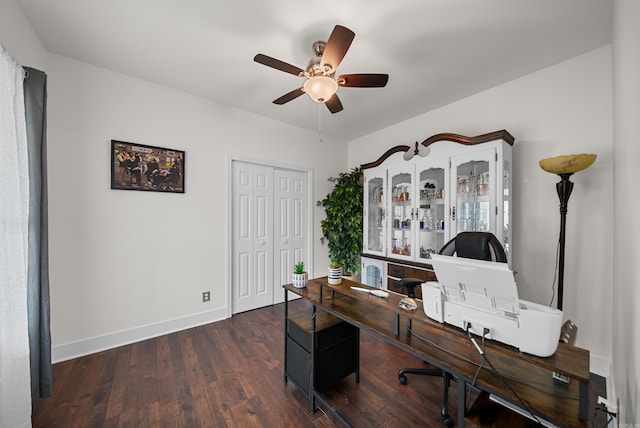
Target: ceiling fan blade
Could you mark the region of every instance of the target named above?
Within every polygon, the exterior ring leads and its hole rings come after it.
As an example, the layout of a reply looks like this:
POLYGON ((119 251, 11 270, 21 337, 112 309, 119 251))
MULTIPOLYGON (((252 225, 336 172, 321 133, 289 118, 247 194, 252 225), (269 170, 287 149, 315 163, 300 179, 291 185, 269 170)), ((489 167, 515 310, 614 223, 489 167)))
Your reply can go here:
POLYGON ((348 87, 383 87, 387 85, 388 79, 388 74, 347 74, 338 76, 337 81, 339 86, 348 87))
POLYGON ((347 52, 355 36, 354 32, 347 28, 339 25, 336 25, 329 38, 324 49, 321 61, 321 66, 330 65, 334 71, 335 71, 347 52))
POLYGON ((289 73, 298 76, 305 72, 303 69, 271 57, 267 56, 263 54, 258 54, 254 57, 254 61, 275 69, 289 73))
POLYGON ((282 105, 300 96, 305 93, 302 87, 295 89, 284 95, 273 101, 274 104, 282 105))
POLYGON ((331 113, 335 113, 339 112, 343 110, 343 107, 341 102, 336 92, 329 100, 325 102, 325 103, 327 107, 331 113))

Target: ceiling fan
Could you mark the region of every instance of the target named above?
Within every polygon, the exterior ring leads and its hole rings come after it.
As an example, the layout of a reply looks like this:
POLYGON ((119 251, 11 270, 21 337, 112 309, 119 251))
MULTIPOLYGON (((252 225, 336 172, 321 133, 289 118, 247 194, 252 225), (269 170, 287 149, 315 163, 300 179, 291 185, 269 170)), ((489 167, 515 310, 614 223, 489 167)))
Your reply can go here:
POLYGON ((325 104, 331 113, 336 113, 344 109, 336 92, 339 87, 385 87, 388 80, 388 74, 347 74, 334 76, 337 68, 347 52, 355 36, 354 32, 344 26, 336 25, 333 30, 327 42, 318 41, 313 44, 314 56, 305 70, 274 58, 258 53, 253 60, 262 64, 306 79, 303 85, 274 100, 274 104, 282 105, 306 93, 316 102, 325 104))

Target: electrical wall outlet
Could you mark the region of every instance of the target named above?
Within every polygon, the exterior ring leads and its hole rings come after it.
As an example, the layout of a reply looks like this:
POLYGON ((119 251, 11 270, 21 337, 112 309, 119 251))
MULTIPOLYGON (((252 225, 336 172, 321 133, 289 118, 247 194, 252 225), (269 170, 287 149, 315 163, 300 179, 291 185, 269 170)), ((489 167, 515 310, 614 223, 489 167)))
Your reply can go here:
POLYGON ((567 384, 570 382, 570 378, 569 377, 565 375, 554 371, 553 373, 552 371, 552 377, 553 379, 567 384))
POLYGON ((604 405, 607 411, 615 415, 617 413, 618 405, 610 402, 610 401, 604 398, 605 397, 598 396, 598 405, 604 405))
POLYGON ((202 302, 209 302, 210 300, 210 291, 206 291, 202 293, 202 302))

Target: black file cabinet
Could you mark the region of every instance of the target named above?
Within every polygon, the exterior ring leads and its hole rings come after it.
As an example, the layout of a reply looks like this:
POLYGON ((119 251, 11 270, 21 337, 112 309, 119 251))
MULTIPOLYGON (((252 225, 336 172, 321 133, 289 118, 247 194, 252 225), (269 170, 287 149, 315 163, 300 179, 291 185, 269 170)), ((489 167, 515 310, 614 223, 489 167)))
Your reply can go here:
POLYGON ((331 387, 351 373, 356 373, 356 382, 359 382, 359 329, 324 311, 317 311, 316 316, 316 335, 311 335, 313 314, 310 310, 295 314, 290 314, 286 320, 286 338, 285 379, 291 379, 309 398, 314 411, 314 391, 321 391, 331 387), (315 337, 315 343, 312 343, 312 337, 315 337), (312 363, 315 367, 312 373, 312 363))

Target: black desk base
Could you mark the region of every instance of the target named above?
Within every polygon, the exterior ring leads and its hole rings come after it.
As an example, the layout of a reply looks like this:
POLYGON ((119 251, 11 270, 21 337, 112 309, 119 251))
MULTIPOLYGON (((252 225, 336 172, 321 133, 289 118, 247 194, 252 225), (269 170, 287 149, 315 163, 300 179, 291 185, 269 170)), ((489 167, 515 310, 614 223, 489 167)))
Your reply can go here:
POLYGON ((353 372, 356 374, 356 382, 359 382, 359 329, 352 325, 324 311, 316 312, 314 307, 314 311, 305 311, 295 314, 288 314, 285 309, 285 382, 290 379, 309 399, 311 412, 316 410, 315 401, 318 392, 330 388, 353 372))

